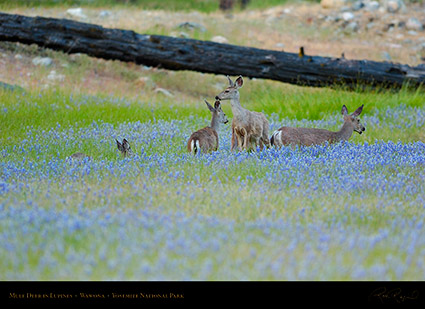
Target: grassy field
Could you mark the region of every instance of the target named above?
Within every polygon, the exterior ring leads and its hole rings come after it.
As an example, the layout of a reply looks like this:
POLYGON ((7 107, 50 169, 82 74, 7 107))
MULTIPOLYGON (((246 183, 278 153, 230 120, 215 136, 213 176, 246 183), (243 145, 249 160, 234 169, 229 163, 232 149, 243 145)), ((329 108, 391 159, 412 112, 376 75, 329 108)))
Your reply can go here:
MULTIPOLYGON (((425 95, 423 89, 401 91, 324 89, 301 87, 257 79, 246 79, 240 92, 242 105, 252 110, 263 111, 269 120, 272 131, 283 125, 313 127, 337 130, 342 126, 341 106, 345 103, 350 113, 364 103, 361 120, 367 130, 361 135, 354 133, 349 142, 302 148, 267 149, 255 152, 230 153, 230 125, 221 125, 219 151, 194 157, 186 152, 186 141, 193 131, 209 124, 211 116, 202 99, 212 100, 227 85, 226 77, 188 72, 174 72, 112 61, 93 59, 84 55, 68 55, 36 47, 0 42, 0 80, 23 87, 24 91, 0 89, 0 262, 1 280, 424 280, 425 226, 425 145, 424 141, 425 95), (128 138, 134 153, 134 157, 122 158, 116 147, 115 139, 128 138), (49 56, 53 63, 47 67, 33 65, 32 59, 37 56, 49 56), (91 156, 91 160, 73 161, 68 158, 73 152, 83 152, 91 156), (48 78, 52 71, 62 76, 58 79, 48 78), (165 94, 157 89, 167 89, 171 94, 165 94)), ((218 14, 168 13, 168 22, 173 25, 189 18, 207 24, 208 33, 190 34, 208 37, 219 34, 222 26, 213 27, 213 20, 224 21, 218 14)), ((254 45, 256 41, 250 35, 242 36, 236 22, 245 12, 236 12, 233 21, 226 21, 228 39, 254 45)), ((145 29, 171 34, 178 30, 164 22, 149 23, 145 29)), ((44 9, 16 6, 8 11, 35 14, 44 9)), ((133 29, 134 23, 130 17, 126 25, 120 16, 113 25, 133 29)), ((45 15, 57 16, 61 10, 54 6, 45 8, 45 15)), ((321 50, 331 41, 331 33, 322 37, 321 50)), ((232 115, 229 103, 223 101, 223 109, 231 120, 232 115)), ((313 35, 304 29, 298 29, 305 34, 299 40, 308 40, 313 35)), ((253 20, 245 24, 253 29, 261 21, 253 20)), ((89 14, 98 14, 97 8, 87 8, 89 14)), ((118 17, 120 8, 112 8, 118 17)), ((133 14, 149 14, 140 10, 133 14)), ((161 12, 156 19, 163 21, 161 12)))

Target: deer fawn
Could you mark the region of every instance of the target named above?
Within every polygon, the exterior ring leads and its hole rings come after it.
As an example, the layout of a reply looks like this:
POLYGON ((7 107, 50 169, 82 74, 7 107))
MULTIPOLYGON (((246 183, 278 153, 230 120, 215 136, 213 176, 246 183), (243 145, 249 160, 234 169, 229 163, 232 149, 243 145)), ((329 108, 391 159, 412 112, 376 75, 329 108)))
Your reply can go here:
POLYGON ((207 106, 211 112, 212 116, 211 125, 208 127, 203 128, 191 134, 187 144, 187 148, 189 152, 195 154, 199 151, 206 152, 217 151, 219 143, 218 134, 220 122, 226 124, 228 120, 224 112, 222 111, 220 101, 215 101, 214 107, 212 106, 205 100, 207 106))
POLYGON ((249 150, 259 146, 262 150, 264 145, 269 146, 269 140, 268 135, 269 127, 269 123, 264 114, 260 112, 250 111, 242 107, 239 98, 239 90, 243 85, 243 79, 240 75, 234 82, 227 76, 230 85, 222 92, 216 96, 216 100, 230 100, 233 115, 232 126, 232 132, 231 151, 235 150, 237 147, 241 150, 245 149, 249 150))
POLYGON ((362 113, 363 105, 356 109, 350 116, 345 105, 342 106, 342 114, 344 119, 344 123, 341 129, 336 132, 329 131, 324 129, 308 128, 282 127, 274 132, 271 137, 271 145, 275 145, 279 147, 285 145, 302 145, 307 146, 326 143, 324 142, 335 143, 344 140, 349 140, 354 130, 360 134, 365 130, 365 128, 357 117, 362 113))
MULTIPOLYGON (((124 157, 129 156, 131 156, 133 153, 131 149, 130 145, 126 139, 124 138, 121 143, 117 140, 116 139, 117 147, 123 155, 124 157)), ((68 158, 74 160, 83 160, 87 158, 87 160, 91 160, 91 157, 83 153, 79 152, 78 152, 69 156, 68 158)))
POLYGON ((133 153, 131 149, 130 145, 126 139, 124 138, 121 144, 117 139, 116 141, 118 150, 121 152, 124 157, 127 157, 132 155, 133 153))

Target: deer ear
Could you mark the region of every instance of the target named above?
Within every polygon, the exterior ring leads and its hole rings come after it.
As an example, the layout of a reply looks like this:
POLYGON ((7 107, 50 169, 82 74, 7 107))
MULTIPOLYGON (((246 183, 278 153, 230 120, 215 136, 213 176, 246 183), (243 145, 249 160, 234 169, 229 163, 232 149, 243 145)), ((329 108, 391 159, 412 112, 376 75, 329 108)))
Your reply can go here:
POLYGON ((215 109, 218 109, 220 106, 220 101, 218 100, 216 100, 214 106, 215 109))
POLYGON ((124 138, 122 144, 123 148, 127 150, 131 147, 130 146, 127 140, 124 138))
POLYGON ((364 105, 361 106, 354 111, 352 115, 356 117, 360 115, 362 111, 364 105))
POLYGON ((116 141, 118 150, 119 149, 121 149, 122 145, 121 144, 117 139, 116 141))
POLYGON ((346 116, 348 113, 347 107, 344 105, 343 106, 341 112, 343 116, 346 116))
POLYGON ((234 84, 228 75, 227 74, 227 78, 229 82, 229 86, 232 87, 234 86, 234 84))
POLYGON ((216 110, 206 101, 208 100, 204 100, 207 106, 211 112, 214 112, 216 110))
POLYGON ((243 85, 243 80, 242 76, 239 76, 235 81, 235 85, 237 88, 241 88, 243 85))

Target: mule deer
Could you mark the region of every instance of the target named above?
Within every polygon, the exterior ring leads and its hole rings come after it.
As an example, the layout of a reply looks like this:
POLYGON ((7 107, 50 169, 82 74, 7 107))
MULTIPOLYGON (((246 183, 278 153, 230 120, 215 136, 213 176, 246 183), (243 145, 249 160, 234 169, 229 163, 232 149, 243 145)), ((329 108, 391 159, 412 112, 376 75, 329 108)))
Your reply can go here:
POLYGON ((117 140, 116 141, 118 150, 121 152, 124 157, 127 157, 132 155, 133 153, 131 149, 130 145, 126 139, 124 138, 121 143, 117 140))
POLYGON ((271 145, 275 145, 279 147, 285 145, 302 145, 307 146, 321 144, 326 142, 331 143, 335 143, 344 140, 349 140, 354 130, 360 134, 365 131, 365 127, 360 122, 358 118, 362 111, 364 104, 355 110, 352 114, 348 114, 348 110, 344 104, 341 110, 344 119, 344 123, 341 129, 336 132, 329 131, 324 129, 310 128, 282 127, 274 132, 271 137, 271 145))
POLYGON ((250 111, 242 107, 240 101, 239 90, 243 85, 243 79, 240 75, 234 82, 227 76, 230 85, 222 92, 216 96, 216 100, 230 100, 233 115, 232 126, 232 132, 231 149, 232 151, 238 148, 241 150, 245 149, 249 150, 259 145, 262 150, 264 145, 269 146, 269 140, 268 135, 269 127, 269 123, 264 114, 260 112, 250 111))
POLYGON ((191 134, 187 144, 187 148, 189 152, 195 154, 199 151, 206 152, 217 151, 219 143, 218 134, 220 122, 226 124, 228 120, 224 112, 222 111, 220 101, 215 101, 214 107, 212 106, 205 100, 207 106, 211 112, 212 116, 211 125, 208 127, 203 128, 191 134))

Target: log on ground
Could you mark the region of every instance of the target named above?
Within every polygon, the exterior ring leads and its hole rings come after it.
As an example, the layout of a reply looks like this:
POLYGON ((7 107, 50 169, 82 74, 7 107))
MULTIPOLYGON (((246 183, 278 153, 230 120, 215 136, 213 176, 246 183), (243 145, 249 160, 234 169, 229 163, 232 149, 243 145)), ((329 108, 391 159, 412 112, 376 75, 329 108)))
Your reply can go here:
POLYGON ((229 75, 242 75, 246 77, 268 79, 299 85, 322 87, 343 86, 349 89, 356 89, 362 85, 376 86, 388 88, 400 88, 405 84, 414 87, 418 87, 425 82, 425 65, 415 67, 404 64, 363 60, 355 60, 305 55, 301 53, 291 53, 225 44, 199 40, 155 35, 139 34, 130 30, 112 29, 92 24, 79 22, 71 20, 39 17, 30 17, 19 15, 0 13, 0 40, 32 44, 68 53, 84 53, 93 57, 118 60, 151 66, 157 66, 171 70, 188 70, 206 73, 229 75))

